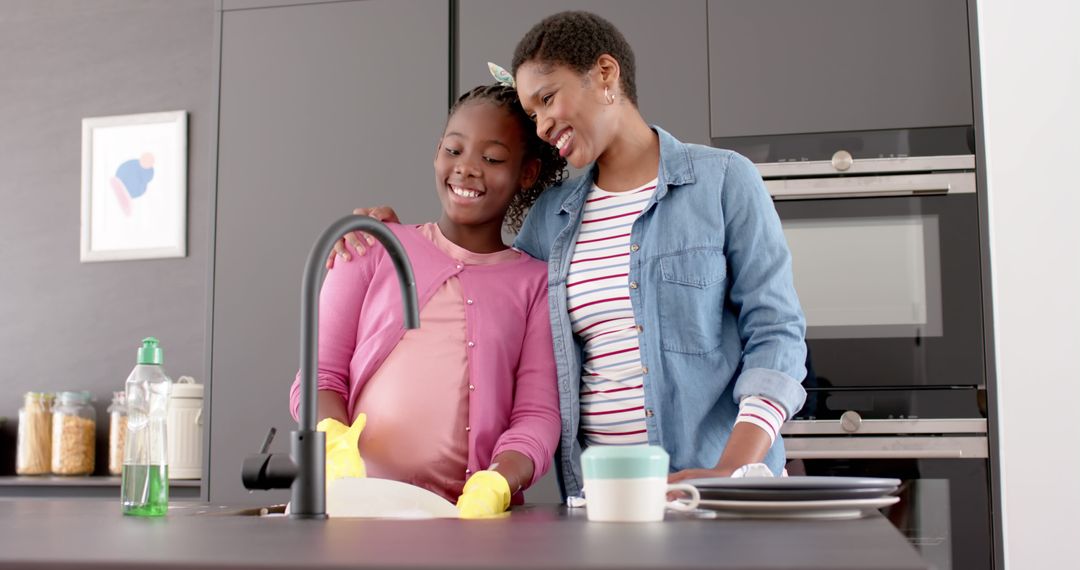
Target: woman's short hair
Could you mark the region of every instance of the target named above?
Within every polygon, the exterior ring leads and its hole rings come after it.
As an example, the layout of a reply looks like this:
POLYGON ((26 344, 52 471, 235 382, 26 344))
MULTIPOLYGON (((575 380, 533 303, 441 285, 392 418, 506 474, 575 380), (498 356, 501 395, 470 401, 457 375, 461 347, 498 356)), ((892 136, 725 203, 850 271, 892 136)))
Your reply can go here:
POLYGON ((544 64, 564 64, 582 75, 592 69, 600 55, 608 54, 618 61, 620 68, 620 81, 623 94, 636 106, 637 102, 634 53, 625 38, 613 24, 597 15, 582 11, 565 11, 550 16, 533 26, 517 44, 512 62, 512 72, 515 76, 520 66, 529 62, 544 64))

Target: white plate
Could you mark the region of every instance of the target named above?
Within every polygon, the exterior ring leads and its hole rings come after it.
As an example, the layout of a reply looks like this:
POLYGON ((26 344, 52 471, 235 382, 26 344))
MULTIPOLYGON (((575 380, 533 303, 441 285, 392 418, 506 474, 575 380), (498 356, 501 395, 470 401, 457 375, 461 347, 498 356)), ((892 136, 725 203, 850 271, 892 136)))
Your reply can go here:
POLYGON ((743 501, 811 501, 877 498, 888 495, 895 494, 896 487, 877 488, 823 489, 764 489, 720 487, 698 487, 702 498, 712 500, 743 501))
POLYGON ((699 508, 704 508, 716 511, 718 516, 738 518, 794 518, 817 519, 852 519, 859 518, 874 511, 897 503, 900 499, 894 496, 879 497, 881 498, 810 501, 749 501, 701 500, 699 508))
POLYGON ((788 477, 706 478, 685 480, 680 482, 694 485, 700 489, 707 488, 780 490, 804 489, 841 489, 897 487, 901 483, 899 479, 891 478, 850 477, 830 476, 792 476, 788 477))

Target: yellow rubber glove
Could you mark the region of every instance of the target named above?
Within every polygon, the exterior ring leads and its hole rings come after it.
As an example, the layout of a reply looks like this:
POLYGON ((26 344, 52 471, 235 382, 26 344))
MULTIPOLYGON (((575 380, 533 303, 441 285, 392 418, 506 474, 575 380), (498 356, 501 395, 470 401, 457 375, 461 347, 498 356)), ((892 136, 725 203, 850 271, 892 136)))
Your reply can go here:
POLYGON ((486 518, 500 515, 506 511, 510 504, 511 494, 508 482, 499 472, 489 470, 475 472, 467 481, 457 502, 460 518, 467 519, 486 518))
POLYGON ((366 414, 359 414, 351 426, 346 426, 338 420, 331 418, 325 418, 317 424, 317 430, 326 433, 326 482, 348 477, 366 477, 366 470, 358 449, 358 440, 366 422, 366 414))

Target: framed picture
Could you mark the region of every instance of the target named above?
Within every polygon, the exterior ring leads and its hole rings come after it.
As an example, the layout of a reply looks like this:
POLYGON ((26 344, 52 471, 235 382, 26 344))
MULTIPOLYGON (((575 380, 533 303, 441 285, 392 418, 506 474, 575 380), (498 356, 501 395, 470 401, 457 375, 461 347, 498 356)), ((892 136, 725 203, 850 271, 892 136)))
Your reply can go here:
POLYGON ((80 262, 182 257, 186 256, 187 152, 187 111, 175 111, 121 116, 87 118, 82 121, 81 244, 80 262))

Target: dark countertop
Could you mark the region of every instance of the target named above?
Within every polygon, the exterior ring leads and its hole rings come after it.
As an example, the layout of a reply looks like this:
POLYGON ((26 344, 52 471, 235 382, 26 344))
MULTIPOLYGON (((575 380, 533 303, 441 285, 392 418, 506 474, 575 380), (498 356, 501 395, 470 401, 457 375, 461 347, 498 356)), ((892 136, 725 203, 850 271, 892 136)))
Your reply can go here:
POLYGON ((545 505, 518 507, 508 518, 477 521, 445 520, 407 521, 351 519, 296 521, 289 518, 192 514, 213 509, 202 503, 176 503, 164 519, 145 519, 121 516, 118 501, 91 500, 0 499, 0 568, 292 568, 525 568, 633 569, 654 568, 927 569, 926 565, 899 532, 882 516, 847 521, 767 520, 700 520, 677 514, 660 524, 588 523, 583 511, 545 505))

